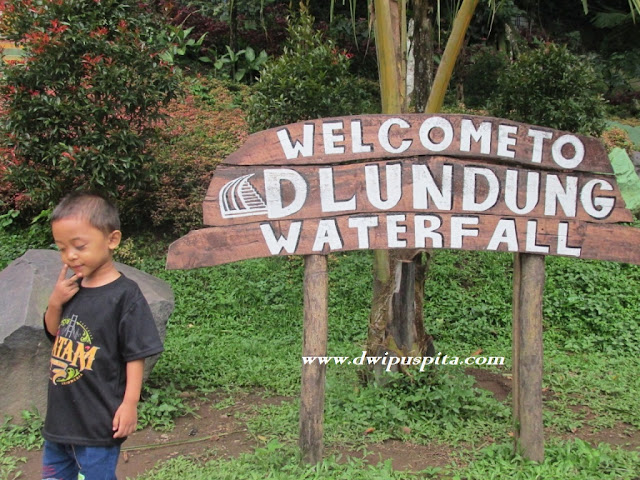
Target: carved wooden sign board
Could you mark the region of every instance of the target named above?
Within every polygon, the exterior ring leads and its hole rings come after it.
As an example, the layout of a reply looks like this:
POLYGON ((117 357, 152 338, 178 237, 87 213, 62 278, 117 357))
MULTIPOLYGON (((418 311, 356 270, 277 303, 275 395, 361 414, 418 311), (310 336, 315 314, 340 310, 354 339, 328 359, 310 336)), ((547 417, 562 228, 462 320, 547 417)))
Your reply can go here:
POLYGON ((251 135, 243 146, 216 168, 203 205, 204 224, 210 227, 191 232, 170 245, 167 267, 171 269, 196 268, 273 255, 308 255, 364 249, 428 249, 437 248, 518 252, 606 260, 640 264, 640 229, 614 224, 634 220, 626 208, 605 149, 598 139, 500 119, 465 115, 402 114, 326 118, 274 128, 251 135))

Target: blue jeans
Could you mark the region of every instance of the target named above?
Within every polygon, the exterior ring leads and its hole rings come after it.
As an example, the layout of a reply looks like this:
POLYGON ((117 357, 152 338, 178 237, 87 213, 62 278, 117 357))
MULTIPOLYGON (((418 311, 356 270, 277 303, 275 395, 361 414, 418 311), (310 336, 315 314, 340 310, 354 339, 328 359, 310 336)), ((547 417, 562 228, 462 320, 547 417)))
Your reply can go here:
POLYGON ((121 446, 99 447, 94 447, 78 445, 62 444, 54 442, 45 441, 44 445, 42 477, 43 480, 77 480, 81 478, 88 480, 117 480, 115 472, 121 446))

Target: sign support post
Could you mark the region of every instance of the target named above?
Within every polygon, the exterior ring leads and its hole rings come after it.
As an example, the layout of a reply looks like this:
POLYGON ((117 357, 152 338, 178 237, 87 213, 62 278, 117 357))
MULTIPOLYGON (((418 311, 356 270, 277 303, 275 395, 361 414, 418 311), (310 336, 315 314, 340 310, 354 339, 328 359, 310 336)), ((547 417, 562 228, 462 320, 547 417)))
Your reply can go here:
MULTIPOLYGON (((327 352, 328 322, 328 276, 327 257, 323 255, 306 255, 305 260, 304 289, 304 318, 302 356, 326 356, 327 352)), ((299 429, 300 427, 299 444, 303 460, 310 464, 316 464, 322 460, 323 450, 323 426, 325 391, 326 365, 317 362, 302 365, 299 429)))
POLYGON ((515 451, 520 451, 525 458, 539 462, 544 461, 544 441, 542 411, 542 384, 543 362, 542 321, 542 305, 545 275, 545 261, 542 255, 517 253, 514 257, 513 298, 513 337, 512 341, 513 359, 513 387, 512 391, 513 401, 515 451))

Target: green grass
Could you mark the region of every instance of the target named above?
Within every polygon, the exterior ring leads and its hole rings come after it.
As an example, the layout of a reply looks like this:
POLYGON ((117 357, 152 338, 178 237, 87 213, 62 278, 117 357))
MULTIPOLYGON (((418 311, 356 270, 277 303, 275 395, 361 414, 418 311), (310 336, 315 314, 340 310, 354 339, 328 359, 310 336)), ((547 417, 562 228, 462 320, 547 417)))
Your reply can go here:
MULTIPOLYGON (((352 457, 343 459, 338 456, 330 456, 314 467, 302 464, 295 448, 276 441, 271 441, 263 447, 257 448, 253 454, 243 454, 236 458, 228 460, 213 460, 203 465, 184 457, 179 457, 169 461, 161 467, 139 477, 138 480, 174 480, 178 478, 188 478, 192 480, 212 480, 221 479, 228 480, 267 479, 290 480, 314 479, 349 480, 400 480, 410 478, 416 478, 414 474, 394 471, 390 461, 370 465, 360 459, 352 457)), ((432 474, 434 470, 430 469, 427 473, 432 474)))
POLYGON ((19 469, 19 465, 26 460, 22 457, 16 457, 10 454, 16 448, 22 448, 28 450, 39 449, 42 445, 42 439, 40 433, 43 422, 38 412, 24 411, 21 419, 15 419, 5 416, 0 427, 0 478, 9 480, 15 478, 16 473, 19 469))
POLYGON ((580 440, 565 442, 553 441, 548 443, 544 463, 531 462, 513 453, 512 445, 507 443, 497 443, 482 449, 459 465, 455 462, 445 467, 435 467, 416 472, 406 472, 394 470, 388 461, 370 465, 355 457, 344 458, 329 456, 316 466, 308 466, 301 463, 297 451, 290 446, 272 440, 263 447, 257 448, 254 453, 241 455, 235 459, 210 461, 204 464, 193 461, 186 457, 175 458, 139 477, 138 480, 173 480, 177 478, 188 478, 192 480, 274 479, 283 480, 316 479, 339 480, 431 479, 436 478, 456 480, 502 480, 506 479, 525 480, 541 479, 566 480, 633 480, 640 471, 640 455, 603 444, 593 447, 580 440))
MULTIPOLYGON (((416 373, 413 379, 393 378, 387 386, 363 385, 353 365, 330 365, 327 374, 324 442, 327 447, 365 451, 369 444, 393 438, 418 444, 437 444, 456 453, 456 460, 438 471, 439 478, 562 478, 625 479, 640 475, 638 453, 605 445, 591 447, 580 441, 562 442, 558 438, 584 426, 594 430, 612 427, 637 433, 640 428, 639 371, 640 266, 547 257, 544 308, 545 387, 551 393, 545 397, 544 423, 553 434, 547 441, 545 463, 537 465, 512 454, 510 399, 501 403, 486 391, 473 387, 473 380, 461 368, 442 366, 430 372, 416 373), (486 448, 488 436, 495 442, 486 448)), ((178 458, 159 466, 140 480, 240 478, 437 478, 433 469, 423 473, 394 471, 388 462, 372 465, 353 458, 328 457, 315 469, 299 464, 297 456, 298 414, 301 364, 303 259, 299 258, 269 258, 189 271, 166 271, 162 254, 166 247, 142 237, 129 241, 121 259, 170 283, 177 301, 168 326, 165 351, 156 366, 140 408, 141 423, 162 430, 171 429, 176 416, 189 414, 190 408, 180 393, 187 390, 203 395, 213 391, 227 391, 225 404, 232 404, 238 390, 290 396, 293 400, 256 409, 247 419, 251 435, 269 440, 263 447, 239 458, 201 463, 189 458, 178 458)), ((426 329, 435 337, 437 351, 463 357, 481 348, 483 355, 507 357, 504 368, 490 367, 495 373, 508 373, 511 361, 511 255, 474 252, 436 251, 430 263, 425 292, 426 329)), ((328 355, 359 356, 365 343, 371 294, 371 254, 365 251, 330 256, 329 342, 328 355)), ((0 265, 5 266, 35 241, 34 235, 0 232, 0 265)), ((2 433, 2 472, 19 471, 19 459, 11 456, 11 448, 33 433, 23 432, 5 422, 2 433)))

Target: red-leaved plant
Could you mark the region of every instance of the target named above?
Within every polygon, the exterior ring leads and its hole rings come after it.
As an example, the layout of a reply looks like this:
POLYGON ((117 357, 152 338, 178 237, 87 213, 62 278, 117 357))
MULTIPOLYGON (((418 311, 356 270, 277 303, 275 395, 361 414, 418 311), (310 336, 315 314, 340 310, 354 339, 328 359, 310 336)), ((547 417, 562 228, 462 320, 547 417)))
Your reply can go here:
POLYGON ((154 127, 162 115, 162 109, 175 95, 179 82, 171 68, 159 60, 159 51, 154 45, 156 22, 142 4, 133 1, 101 0, 0 0, 0 36, 15 42, 26 53, 21 62, 0 63, 0 148, 4 154, 0 157, 0 184, 20 194, 22 205, 4 205, 11 208, 18 207, 36 213, 49 207, 69 191, 80 187, 98 189, 115 195, 147 189, 157 180, 153 159, 148 146, 156 131, 154 127))

